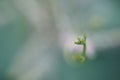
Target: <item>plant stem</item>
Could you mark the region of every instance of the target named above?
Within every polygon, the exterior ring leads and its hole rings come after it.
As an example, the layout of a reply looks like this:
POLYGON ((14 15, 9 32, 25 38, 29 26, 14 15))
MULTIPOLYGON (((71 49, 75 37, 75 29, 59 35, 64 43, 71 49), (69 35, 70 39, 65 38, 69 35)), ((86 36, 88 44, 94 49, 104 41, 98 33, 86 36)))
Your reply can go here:
POLYGON ((86 50, 86 44, 87 43, 83 44, 83 50, 82 55, 85 56, 86 50))

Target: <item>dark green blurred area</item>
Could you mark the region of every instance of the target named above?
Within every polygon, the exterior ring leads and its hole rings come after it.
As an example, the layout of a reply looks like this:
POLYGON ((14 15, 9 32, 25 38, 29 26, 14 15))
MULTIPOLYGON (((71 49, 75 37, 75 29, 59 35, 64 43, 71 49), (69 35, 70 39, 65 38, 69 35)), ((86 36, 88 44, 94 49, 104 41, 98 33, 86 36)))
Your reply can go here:
POLYGON ((69 66, 64 63, 63 67, 62 65, 63 69, 63 73, 62 71, 63 76, 62 80, 82 80, 80 79, 85 80, 119 80, 120 78, 120 57, 119 59, 120 53, 119 55, 120 50, 119 49, 120 47, 115 47, 117 48, 112 48, 102 51, 96 52, 99 54, 97 59, 93 61, 88 61, 84 64, 79 67, 75 68, 74 66, 74 68, 69 66))
MULTIPOLYGON (((82 65, 82 64, 78 67, 73 67, 66 63, 63 57, 61 48, 57 47, 59 49, 56 49, 57 43, 55 47, 54 45, 50 46, 50 50, 52 54, 58 53, 57 56, 60 56, 56 59, 58 67, 57 65, 56 75, 44 75, 43 79, 41 80, 55 80, 51 78, 57 75, 57 80, 120 80, 120 44, 119 42, 116 46, 105 48, 107 49, 100 50, 96 50, 97 58, 94 60, 89 60, 85 62, 86 63, 82 65)), ((111 30, 120 30, 120 9, 119 11, 120 5, 120 1, 118 0, 91 0, 91 2, 89 2, 89 0, 87 5, 87 0, 85 6, 84 4, 80 6, 79 5, 79 0, 58 0, 56 1, 50 1, 52 2, 60 5, 64 8, 63 12, 64 11, 70 16, 70 20, 74 23, 72 24, 83 25, 81 26, 77 26, 73 27, 76 33, 79 32, 79 29, 90 32, 90 34, 96 34, 98 32, 104 31, 105 33, 109 35, 107 32, 107 31, 111 30), (99 12, 95 14, 96 15, 99 14, 100 17, 107 18, 107 23, 101 27, 99 28, 90 27, 85 23, 89 23, 89 17, 95 15, 91 12, 92 9, 90 9, 89 10, 89 6, 93 6, 91 7, 90 8, 94 8, 93 4, 94 2, 97 7, 97 3, 99 5, 111 4, 107 8, 112 10, 108 10, 108 13, 106 13, 107 11, 101 8, 99 12), (79 7, 83 7, 81 8, 79 10, 79 7), (108 14, 110 13, 109 12, 114 12, 112 13, 108 14), (77 4, 76 6, 74 5, 77 4)), ((11 64, 18 53, 17 53, 23 46, 27 41, 31 35, 34 30, 34 26, 30 22, 22 13, 14 7, 11 6, 12 13, 6 12, 7 4, 9 10, 9 6, 12 5, 12 2, 5 0, 0 0, 0 47, 0 80, 17 80, 12 78, 16 77, 12 75, 12 77, 10 76, 11 77, 6 76, 6 73, 9 68, 13 64, 11 64), (2 24, 2 18, 11 19, 11 16, 14 16, 15 14, 15 19, 9 21, 4 24, 2 24), (3 1, 3 5, 2 3, 3 1), (6 9, 5 7, 6 5, 6 9)), ((115 32, 119 34, 115 36, 119 36, 120 32, 115 32)), ((54 36, 49 36, 49 37, 54 38, 54 36)), ((49 38, 48 39, 48 44, 49 42, 49 38)), ((102 38, 103 42, 105 41, 102 38)), ((42 34, 43 36, 46 34, 42 34)), ((44 28, 43 31, 44 33, 44 28)), ((41 36, 40 39, 42 38, 41 36)), ((105 45, 107 44, 102 44, 105 45)), ((41 1, 43 0, 39 0, 41 1)))

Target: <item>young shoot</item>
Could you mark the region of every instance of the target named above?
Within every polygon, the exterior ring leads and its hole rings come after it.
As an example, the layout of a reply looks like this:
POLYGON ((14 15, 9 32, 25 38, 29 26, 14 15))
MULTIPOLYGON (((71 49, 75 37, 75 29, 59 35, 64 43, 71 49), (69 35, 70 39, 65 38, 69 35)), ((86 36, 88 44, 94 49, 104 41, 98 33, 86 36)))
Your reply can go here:
POLYGON ((86 59, 85 55, 86 53, 86 34, 84 32, 83 37, 79 37, 77 38, 77 42, 73 42, 77 45, 83 45, 83 48, 82 53, 74 54, 72 57, 73 61, 83 63, 86 59))

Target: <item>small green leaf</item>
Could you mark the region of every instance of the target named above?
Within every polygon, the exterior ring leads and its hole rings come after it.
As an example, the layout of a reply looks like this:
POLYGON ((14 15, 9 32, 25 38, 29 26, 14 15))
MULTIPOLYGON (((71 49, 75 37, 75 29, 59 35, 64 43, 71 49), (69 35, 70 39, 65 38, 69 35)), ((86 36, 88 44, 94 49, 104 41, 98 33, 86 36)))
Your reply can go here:
POLYGON ((80 40, 79 42, 75 42, 75 44, 81 44, 80 40))
POLYGON ((85 62, 85 56, 78 54, 76 54, 72 56, 72 59, 73 61, 82 63, 85 62))

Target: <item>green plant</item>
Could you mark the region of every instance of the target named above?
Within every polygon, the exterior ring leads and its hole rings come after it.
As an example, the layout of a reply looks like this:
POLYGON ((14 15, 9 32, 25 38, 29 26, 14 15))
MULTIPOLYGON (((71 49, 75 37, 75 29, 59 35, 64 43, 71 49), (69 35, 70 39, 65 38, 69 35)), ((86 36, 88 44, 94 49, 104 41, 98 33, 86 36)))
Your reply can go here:
POLYGON ((80 53, 76 54, 73 55, 72 58, 74 61, 83 63, 86 59, 85 55, 86 57, 85 53, 86 55, 86 33, 84 33, 83 37, 78 37, 77 39, 78 41, 74 43, 78 45, 83 45, 83 50, 81 54, 80 53))

